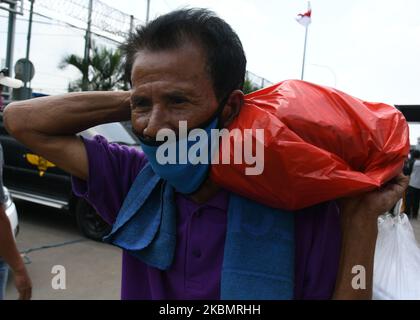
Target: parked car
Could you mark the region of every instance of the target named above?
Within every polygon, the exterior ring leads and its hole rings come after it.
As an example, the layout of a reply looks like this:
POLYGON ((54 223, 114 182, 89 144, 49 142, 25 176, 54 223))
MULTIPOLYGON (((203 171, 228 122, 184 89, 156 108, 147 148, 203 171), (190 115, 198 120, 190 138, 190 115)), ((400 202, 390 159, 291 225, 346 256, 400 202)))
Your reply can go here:
MULTIPOLYGON (((3 147, 4 155, 4 183, 14 198, 39 204, 46 206, 62 209, 61 212, 69 212, 75 216, 79 229, 85 236, 94 240, 101 240, 110 230, 110 226, 106 224, 90 205, 83 199, 75 196, 72 191, 70 175, 57 167, 46 159, 34 153, 8 134, 4 127, 2 115, 0 115, 0 141, 3 147)), ((93 127, 79 134, 89 139, 98 134, 103 136, 110 142, 122 144, 138 148, 140 148, 138 141, 132 133, 121 123, 111 123, 93 127)))

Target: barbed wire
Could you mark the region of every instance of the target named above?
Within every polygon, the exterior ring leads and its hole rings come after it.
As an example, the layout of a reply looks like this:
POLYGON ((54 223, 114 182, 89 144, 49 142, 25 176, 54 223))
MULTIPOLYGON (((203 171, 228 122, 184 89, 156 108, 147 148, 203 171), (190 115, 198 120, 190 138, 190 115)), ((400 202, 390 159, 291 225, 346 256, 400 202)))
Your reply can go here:
MULTIPOLYGON (((93 0, 92 9, 91 28, 101 32, 106 32, 115 36, 126 38, 132 26, 134 27, 138 25, 144 24, 144 20, 135 17, 110 6, 98 0, 93 0)), ((35 5, 45 9, 79 21, 85 24, 88 19, 88 10, 89 0, 37 0, 35 5)))
MULTIPOLYGON (((92 34, 97 36, 103 39, 111 41, 114 45, 121 44, 128 35, 131 28, 145 23, 145 21, 123 12, 104 3, 99 0, 93 0, 92 8, 91 27, 92 34)), ((42 18, 48 19, 52 24, 77 30, 84 31, 88 20, 89 0, 37 0, 35 3, 35 10, 34 14, 42 18)), ((251 72, 247 71, 246 77, 251 83, 257 87, 266 87, 273 84, 272 82, 251 72)), ((28 8, 24 8, 24 11, 29 12, 28 8)), ((22 21, 28 19, 18 18, 22 21)), ((49 23, 39 21, 39 23, 49 23)), ((169 7, 165 0, 165 4, 169 7)))
POLYGON ((247 71, 246 74, 246 78, 254 85, 260 88, 262 88, 273 85, 273 82, 270 81, 253 73, 249 71, 247 71))

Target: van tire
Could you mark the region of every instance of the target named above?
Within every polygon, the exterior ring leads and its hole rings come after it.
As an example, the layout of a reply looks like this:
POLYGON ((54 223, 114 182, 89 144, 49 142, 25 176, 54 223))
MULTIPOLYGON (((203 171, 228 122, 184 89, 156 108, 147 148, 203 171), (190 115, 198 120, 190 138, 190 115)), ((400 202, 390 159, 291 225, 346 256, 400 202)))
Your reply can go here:
POLYGON ((75 211, 76 215, 76 219, 78 227, 81 233, 88 238, 97 241, 102 241, 103 237, 108 234, 111 230, 111 226, 106 223, 99 215, 96 211, 87 201, 83 199, 79 199, 77 202, 75 211))

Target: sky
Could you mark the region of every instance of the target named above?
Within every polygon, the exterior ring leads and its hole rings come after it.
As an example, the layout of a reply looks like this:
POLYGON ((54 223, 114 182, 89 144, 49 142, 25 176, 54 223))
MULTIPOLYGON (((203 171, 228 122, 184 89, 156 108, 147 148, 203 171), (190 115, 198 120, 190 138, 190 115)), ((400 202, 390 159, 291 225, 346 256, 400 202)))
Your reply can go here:
MULTIPOLYGON (((306 59, 305 80, 328 86, 332 86, 364 100, 394 104, 420 104, 420 0, 311 0, 312 22, 309 28, 306 59)), ((305 12, 307 8, 307 0, 151 0, 150 19, 181 7, 203 7, 211 9, 228 22, 238 34, 242 41, 248 60, 248 70, 273 82, 279 82, 286 79, 299 79, 301 73, 305 28, 295 21, 297 14, 305 12)), ((53 93, 65 92, 68 81, 76 79, 79 75, 72 67, 59 70, 58 65, 64 55, 71 53, 83 54, 83 31, 55 25, 46 24, 52 21, 34 15, 34 20, 44 23, 34 23, 30 58, 35 65, 36 73, 31 86, 38 91, 53 93)), ((146 0, 101 0, 107 4, 142 20, 146 19, 146 0)), ((19 20, 16 27, 15 60, 24 56, 26 43, 27 22, 19 20)), ((5 58, 7 22, 6 11, 0 10, 0 62, 5 58)), ((98 43, 112 46, 111 42, 97 39, 98 43)), ((35 3, 35 11, 42 11, 36 6, 38 0, 35 3)), ((18 19, 28 19, 26 15, 18 19)))

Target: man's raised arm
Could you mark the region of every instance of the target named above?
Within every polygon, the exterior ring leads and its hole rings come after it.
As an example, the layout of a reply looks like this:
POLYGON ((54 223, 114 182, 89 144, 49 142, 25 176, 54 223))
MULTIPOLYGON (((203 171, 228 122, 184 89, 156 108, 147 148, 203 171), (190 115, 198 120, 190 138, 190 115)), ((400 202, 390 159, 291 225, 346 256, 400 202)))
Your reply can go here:
POLYGON ((3 119, 6 130, 13 136, 34 152, 44 157, 72 175, 84 180, 88 179, 88 161, 86 151, 83 143, 76 135, 77 133, 94 126, 105 123, 128 120, 130 116, 130 92, 83 92, 81 93, 72 93, 56 96, 45 97, 15 102, 8 105, 3 114, 3 119))
POLYGON ((333 298, 350 300, 357 299, 372 299, 374 258, 377 234, 378 216, 389 211, 402 196, 408 185, 409 178, 401 174, 387 184, 379 189, 360 195, 340 200, 341 208, 342 242, 340 264, 333 298), (361 281, 365 283, 360 286, 354 284, 358 281, 353 281, 358 273, 361 281))

